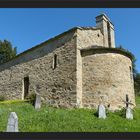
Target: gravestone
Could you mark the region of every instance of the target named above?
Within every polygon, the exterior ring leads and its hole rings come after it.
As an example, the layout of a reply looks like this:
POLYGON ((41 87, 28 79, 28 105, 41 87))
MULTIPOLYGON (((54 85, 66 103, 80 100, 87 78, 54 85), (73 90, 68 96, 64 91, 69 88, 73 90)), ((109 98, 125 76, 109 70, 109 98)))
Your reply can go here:
POLYGON ((101 118, 105 119, 106 117, 106 112, 105 108, 103 104, 100 104, 98 108, 98 117, 101 118))
POLYGON ((133 114, 132 109, 128 107, 127 109, 126 107, 126 119, 131 119, 132 121, 133 117, 133 114))
POLYGON ((35 109, 40 109, 41 107, 41 96, 38 94, 36 94, 35 105, 35 109))
POLYGON ((15 112, 11 112, 8 120, 7 128, 7 132, 18 132, 18 118, 15 112))
POLYGON ((34 87, 35 93, 36 95, 34 105, 35 109, 40 109, 41 107, 41 96, 39 95, 39 91, 40 87, 37 83, 34 87))

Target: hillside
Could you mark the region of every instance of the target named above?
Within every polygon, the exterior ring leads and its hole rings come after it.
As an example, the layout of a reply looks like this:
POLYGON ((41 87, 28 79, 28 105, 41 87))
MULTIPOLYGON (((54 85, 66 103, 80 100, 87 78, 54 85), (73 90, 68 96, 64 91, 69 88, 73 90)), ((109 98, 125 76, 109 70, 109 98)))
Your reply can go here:
POLYGON ((9 101, 5 103, 0 102, 0 120, 1 124, 0 127, 0 131, 4 132, 6 129, 7 122, 9 115, 10 112, 16 112, 18 116, 19 120, 19 131, 22 132, 139 132, 140 130, 140 97, 136 97, 137 106, 134 111, 134 120, 127 120, 125 119, 125 115, 123 110, 115 113, 107 112, 107 118, 106 120, 98 119, 95 110, 83 109, 58 109, 50 107, 45 106, 45 104, 39 111, 35 110, 33 106, 27 103, 18 101, 15 102, 9 101))

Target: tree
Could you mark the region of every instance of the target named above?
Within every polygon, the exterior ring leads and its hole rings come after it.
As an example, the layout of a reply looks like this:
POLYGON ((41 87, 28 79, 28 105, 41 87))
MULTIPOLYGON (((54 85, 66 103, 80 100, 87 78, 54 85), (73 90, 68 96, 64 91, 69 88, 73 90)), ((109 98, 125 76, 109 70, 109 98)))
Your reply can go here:
POLYGON ((134 79, 134 83, 135 91, 136 95, 140 96, 140 73, 137 73, 134 79))
POLYGON ((1 41, 0 39, 0 64, 4 63, 15 57, 17 54, 17 48, 16 47, 12 47, 12 44, 8 41, 7 40, 1 41))

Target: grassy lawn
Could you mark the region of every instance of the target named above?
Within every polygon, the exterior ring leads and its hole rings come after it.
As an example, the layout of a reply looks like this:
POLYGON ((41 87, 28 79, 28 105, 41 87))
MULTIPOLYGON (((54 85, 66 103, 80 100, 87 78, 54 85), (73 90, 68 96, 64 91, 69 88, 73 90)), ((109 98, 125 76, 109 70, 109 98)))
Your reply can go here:
POLYGON ((35 110, 33 106, 27 103, 21 102, 14 102, 0 103, 0 131, 6 131, 6 128, 7 122, 10 112, 16 112, 18 116, 19 120, 19 131, 22 132, 140 132, 140 106, 139 108, 140 101, 140 97, 136 97, 137 105, 139 105, 135 108, 134 113, 134 120, 126 120, 123 111, 117 112, 115 113, 107 112, 107 119, 103 120, 104 119, 98 119, 96 115, 96 111, 95 110, 83 109, 57 109, 45 106, 43 106, 39 111, 35 110))

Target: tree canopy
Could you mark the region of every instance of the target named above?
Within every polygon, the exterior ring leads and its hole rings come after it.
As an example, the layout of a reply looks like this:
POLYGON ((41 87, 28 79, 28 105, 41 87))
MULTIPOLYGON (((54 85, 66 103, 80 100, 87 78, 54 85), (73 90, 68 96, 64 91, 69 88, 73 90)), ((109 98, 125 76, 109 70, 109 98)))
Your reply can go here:
POLYGON ((17 48, 12 46, 11 42, 10 42, 6 40, 2 41, 0 39, 0 64, 4 63, 15 57, 17 54, 17 48))

